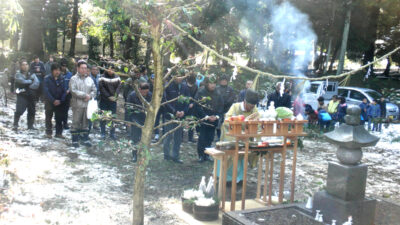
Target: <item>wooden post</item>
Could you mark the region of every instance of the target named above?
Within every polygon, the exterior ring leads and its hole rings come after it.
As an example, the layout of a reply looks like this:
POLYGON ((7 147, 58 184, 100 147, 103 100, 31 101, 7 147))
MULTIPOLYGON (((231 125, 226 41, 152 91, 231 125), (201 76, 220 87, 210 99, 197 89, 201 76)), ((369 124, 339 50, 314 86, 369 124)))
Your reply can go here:
POLYGON ((247 172, 248 160, 249 142, 249 138, 247 138, 245 142, 245 148, 244 163, 243 180, 242 192, 242 196, 241 209, 244 210, 245 208, 246 189, 247 183, 247 172))
POLYGON ((263 198, 264 202, 267 202, 267 197, 266 199, 267 193, 268 178, 270 159, 270 154, 268 151, 265 155, 265 170, 264 185, 263 198))
POLYGON ((280 176, 279 193, 279 203, 282 203, 283 201, 284 182, 285 170, 286 153, 287 147, 287 137, 284 137, 283 142, 282 158, 281 161, 280 176))
POLYGON ((238 161, 239 147, 238 140, 236 137, 235 150, 233 160, 232 180, 231 197, 231 211, 235 211, 236 193, 237 183, 236 185, 237 175, 237 169, 238 161))
POLYGON ((269 158, 270 164, 269 162, 270 166, 270 170, 269 173, 270 171, 269 182, 269 191, 268 189, 269 194, 268 205, 272 205, 272 191, 273 177, 273 173, 274 157, 274 152, 272 152, 270 157, 269 158))
POLYGON ((296 172, 297 154, 298 142, 298 138, 296 135, 293 148, 293 160, 292 171, 291 188, 291 195, 290 200, 292 204, 294 201, 295 182, 296 176, 296 172))
POLYGON ((225 210, 225 206, 226 190, 226 186, 227 170, 228 168, 227 157, 225 154, 223 157, 223 164, 222 162, 223 166, 223 184, 222 188, 223 186, 222 195, 222 209, 223 211, 225 210))
POLYGON ((258 200, 260 199, 261 191, 261 180, 262 170, 263 156, 261 155, 259 155, 258 169, 257 178, 257 186, 256 199, 258 200))

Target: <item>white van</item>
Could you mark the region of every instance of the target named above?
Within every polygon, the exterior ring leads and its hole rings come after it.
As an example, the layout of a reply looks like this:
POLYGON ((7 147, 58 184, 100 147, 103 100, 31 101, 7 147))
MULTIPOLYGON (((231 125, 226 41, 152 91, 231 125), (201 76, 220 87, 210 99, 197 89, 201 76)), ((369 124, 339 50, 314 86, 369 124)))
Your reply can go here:
POLYGON ((317 100, 320 96, 324 97, 325 101, 325 105, 326 103, 327 105, 334 95, 338 95, 338 82, 329 82, 328 80, 328 84, 326 81, 313 81, 312 83, 311 81, 309 88, 307 88, 303 94, 303 99, 305 103, 311 105, 315 111, 318 107, 318 100, 317 100))

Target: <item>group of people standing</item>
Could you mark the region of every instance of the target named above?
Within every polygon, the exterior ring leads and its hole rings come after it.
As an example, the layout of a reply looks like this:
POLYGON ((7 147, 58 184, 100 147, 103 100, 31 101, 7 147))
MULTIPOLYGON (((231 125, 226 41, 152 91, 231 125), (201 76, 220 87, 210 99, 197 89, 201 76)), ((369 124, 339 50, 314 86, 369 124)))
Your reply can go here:
MULTIPOLYGON (((340 124, 345 122, 344 119, 348 105, 347 105, 345 97, 341 96, 334 95, 327 105, 324 104, 325 99, 322 96, 318 98, 318 107, 317 112, 318 118, 318 122, 321 131, 326 131, 330 130, 334 127, 337 122, 340 124)), ((360 121, 360 125, 368 124, 368 130, 371 130, 372 125, 372 131, 376 131, 381 132, 382 128, 382 122, 386 117, 386 105, 385 98, 383 97, 380 99, 374 99, 370 104, 367 98, 364 98, 359 106, 361 109, 360 121)))
MULTIPOLYGON (((16 110, 14 116, 14 130, 18 132, 20 116, 27 110, 28 129, 37 130, 34 126, 36 102, 44 101, 46 134, 46 138, 53 138, 53 117, 55 121, 55 137, 64 139, 63 130, 70 129, 72 138, 72 146, 77 147, 81 145, 92 146, 89 136, 90 131, 95 128, 95 124, 87 118, 87 108, 90 100, 96 100, 100 110, 109 111, 113 114, 117 114, 117 101, 121 91, 125 101, 125 119, 143 125, 146 117, 145 111, 139 95, 132 86, 132 77, 122 84, 120 77, 116 75, 114 65, 105 65, 105 71, 100 76, 100 69, 95 65, 89 66, 86 61, 80 60, 75 63, 74 75, 67 68, 68 62, 65 58, 56 62, 53 57, 46 65, 35 56, 30 66, 26 59, 21 59, 14 78, 15 93, 17 94, 16 110), (68 114, 70 108, 72 112, 71 129, 68 125, 68 114)), ((201 119, 201 124, 188 130, 188 140, 194 142, 194 132, 198 133, 197 148, 199 163, 211 160, 204 152, 206 148, 210 147, 215 137, 220 138, 224 116, 235 102, 244 102, 252 84, 252 81, 248 81, 245 88, 238 94, 228 83, 229 77, 225 75, 206 77, 200 84, 193 71, 184 71, 173 77, 173 81, 164 89, 163 104, 158 113, 155 127, 159 125, 161 120, 165 123, 171 120, 182 120, 190 115, 201 119), (191 101, 172 101, 180 96, 190 97, 191 101)), ((171 123, 155 131, 155 142, 159 137, 160 130, 167 135, 163 142, 164 159, 178 163, 182 163, 179 154, 183 136, 183 128, 177 128, 177 123, 171 123)), ((143 98, 150 102, 152 98, 152 94, 154 75, 147 75, 147 70, 142 67, 138 67, 133 70, 138 82, 138 90, 143 98)), ((141 129, 132 125, 129 129, 129 136, 135 144, 140 141, 141 129)), ((106 131, 106 121, 100 121, 100 132, 103 139, 107 138, 106 131)), ((109 138, 115 140, 116 136, 114 126, 110 126, 109 131, 109 138)), ((134 151, 132 160, 137 161, 136 152, 134 151)))
MULTIPOLYGON (((116 102, 121 84, 120 78, 114 74, 113 68, 111 66, 106 69, 103 75, 99 76, 99 69, 93 65, 88 73, 88 65, 85 61, 81 60, 76 63, 76 73, 74 76, 67 68, 68 61, 62 58, 58 64, 54 59, 45 64, 40 61, 39 57, 35 57, 30 66, 25 58, 19 61, 19 70, 17 70, 14 79, 15 92, 17 95, 16 110, 14 114, 14 120, 13 129, 18 132, 20 116, 27 110, 28 129, 37 130, 34 126, 36 104, 40 99, 44 102, 46 134, 47 138, 52 138, 53 130, 52 119, 55 118, 55 137, 65 139, 62 134, 64 129, 70 129, 68 125, 68 114, 70 107, 72 110, 72 124, 71 128, 72 144, 75 147, 79 147, 80 142, 87 146, 91 146, 89 135, 89 121, 87 117, 87 108, 89 100, 94 99, 98 99, 100 109, 116 112, 116 102)), ((100 123, 102 137, 105 137, 105 122, 100 123)), ((115 139, 114 128, 110 132, 110 137, 115 139)))

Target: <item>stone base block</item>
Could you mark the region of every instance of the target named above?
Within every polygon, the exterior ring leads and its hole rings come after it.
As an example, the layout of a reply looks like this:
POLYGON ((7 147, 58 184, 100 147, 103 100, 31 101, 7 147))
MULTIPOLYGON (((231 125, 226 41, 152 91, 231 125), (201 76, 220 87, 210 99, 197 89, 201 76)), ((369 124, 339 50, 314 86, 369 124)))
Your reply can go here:
POLYGON ((360 200, 364 199, 365 195, 366 184, 367 174, 367 166, 363 164, 352 166, 354 165, 345 165, 335 162, 330 162, 328 168, 327 184, 326 191, 330 194, 343 200, 347 201, 360 200))
POLYGON ((333 220, 337 220, 336 224, 342 224, 347 221, 348 217, 352 215, 353 221, 353 225, 372 225, 374 224, 376 204, 376 200, 369 199, 365 199, 356 201, 345 201, 329 194, 325 191, 315 193, 313 200, 313 214, 315 217, 316 210, 320 210, 323 215, 324 222, 330 224, 333 220))

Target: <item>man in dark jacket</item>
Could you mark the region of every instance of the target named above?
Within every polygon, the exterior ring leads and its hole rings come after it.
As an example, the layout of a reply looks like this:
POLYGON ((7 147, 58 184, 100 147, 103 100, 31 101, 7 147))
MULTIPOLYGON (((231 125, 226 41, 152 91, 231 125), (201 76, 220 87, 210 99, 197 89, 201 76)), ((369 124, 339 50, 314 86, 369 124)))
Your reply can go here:
POLYGON ((49 61, 44 64, 45 72, 46 76, 47 75, 51 74, 51 66, 54 62, 54 56, 50 55, 49 57, 49 61))
POLYGON ((37 93, 37 98, 40 98, 42 93, 41 94, 42 88, 42 84, 43 80, 46 75, 45 67, 43 62, 41 61, 40 60, 38 56, 34 56, 34 60, 30 65, 30 72, 31 74, 35 74, 38 79, 39 79, 40 83, 40 87, 37 93))
MULTIPOLYGON (((96 65, 92 65, 90 69, 90 77, 93 81, 95 85, 97 90, 95 100, 99 101, 99 99, 98 99, 100 94, 99 87, 99 80, 101 76, 99 70, 99 69, 96 65)), ((89 125, 89 132, 91 132, 92 127, 98 130, 98 126, 96 126, 97 122, 97 121, 92 122, 90 119, 88 123, 89 125)))
POLYGON ((237 102, 243 102, 245 100, 245 96, 248 89, 250 89, 253 84, 253 81, 251 80, 247 80, 246 83, 246 88, 240 91, 240 93, 239 93, 237 102))
POLYGON ((17 96, 16 106, 16 110, 14 116, 14 130, 17 131, 18 129, 18 125, 20 117, 26 110, 28 111, 27 118, 28 125, 28 129, 32 130, 36 129, 33 127, 35 116, 35 111, 36 97, 40 84, 40 82, 36 75, 28 72, 28 64, 26 59, 20 59, 20 71, 16 73, 15 78, 15 85, 17 96))
MULTIPOLYGON (((127 118, 129 118, 129 121, 134 121, 140 125, 144 125, 144 120, 145 122, 146 116, 145 109, 143 104, 139 98, 138 94, 134 91, 132 91, 130 95, 128 97, 126 109, 126 113, 128 114, 127 118)), ((151 102, 152 96, 151 92, 149 92, 149 84, 147 83, 140 83, 138 88, 140 93, 144 98, 147 102, 151 102)), ((134 144, 136 144, 140 141, 141 135, 141 128, 138 127, 134 125, 131 125, 131 129, 130 136, 134 144)), ((136 150, 133 150, 132 153, 133 157, 133 161, 135 162, 137 161, 137 157, 136 150)))
MULTIPOLYGON (((219 85, 217 88, 218 92, 220 93, 222 98, 224 102, 223 109, 223 115, 228 111, 234 102, 235 100, 235 93, 232 87, 228 85, 228 76, 226 75, 222 75, 220 79, 219 85)), ((224 117, 222 115, 219 119, 219 123, 217 129, 217 141, 219 141, 221 134, 221 125, 222 125, 224 121, 224 117)))
POLYGON ((282 107, 292 108, 291 107, 291 97, 285 90, 282 96, 280 92, 281 90, 281 85, 285 85, 280 82, 279 81, 276 85, 276 87, 275 92, 268 95, 268 101, 267 106, 269 106, 271 102, 275 102, 274 103, 275 108, 282 107))
MULTIPOLYGON (((118 96, 120 91, 121 81, 119 77, 115 74, 112 66, 110 66, 104 73, 102 77, 99 80, 100 101, 99 106, 100 109, 106 111, 111 111, 113 115, 116 113, 117 101, 118 96)), ((101 135, 104 140, 106 130, 105 132, 106 121, 101 121, 100 124, 101 131, 101 135)), ((115 140, 116 139, 115 134, 115 129, 112 124, 110 132, 110 137, 115 140)))
MULTIPOLYGON (((196 84, 196 75, 192 72, 190 72, 188 77, 186 78, 186 82, 185 82, 188 87, 190 95, 190 97, 194 99, 196 95, 198 90, 198 86, 196 84)), ((188 111, 187 116, 197 116, 194 105, 195 105, 193 101, 191 101, 188 108, 189 108, 188 111)), ((194 137, 194 128, 189 128, 188 133, 188 141, 190 142, 194 142, 193 135, 194 137)))
POLYGON ((199 119, 205 119, 200 125, 200 135, 198 141, 197 149, 200 163, 211 159, 204 152, 206 147, 210 147, 213 141, 215 134, 215 130, 218 125, 218 118, 222 117, 223 113, 223 108, 224 102, 220 94, 216 88, 216 84, 214 80, 207 77, 203 80, 205 87, 200 89, 196 97, 197 101, 200 101, 196 105, 199 119))
MULTIPOLYGON (((181 127, 171 134, 170 134, 164 139, 163 143, 164 159, 167 160, 171 160, 177 163, 183 163, 179 158, 179 153, 183 135, 183 128, 181 127), (170 155, 170 145, 173 138, 173 144, 172 155, 170 155)), ((185 101, 175 100, 165 105, 167 106, 163 107, 164 118, 165 122, 172 119, 172 115, 178 120, 183 119, 187 113, 189 104, 185 101)), ((188 87, 183 82, 184 77, 182 76, 171 78, 175 80, 165 89, 164 97, 165 95, 165 101, 169 101, 181 96, 189 97, 190 95, 188 87)), ((177 127, 175 123, 164 126, 164 134, 177 127)))
POLYGON ((52 122, 53 114, 55 115, 56 127, 56 133, 55 137, 60 138, 64 138, 62 135, 63 128, 62 124, 64 117, 65 106, 66 92, 65 83, 63 77, 60 76, 60 72, 61 73, 59 64, 53 63, 51 66, 51 74, 45 77, 43 83, 43 94, 45 101, 45 112, 46 130, 46 134, 48 138, 52 138, 52 122))
POLYGON ((64 104, 64 111, 63 124, 63 128, 64 130, 68 130, 69 129, 68 122, 68 114, 70 107, 71 98, 71 94, 69 88, 69 82, 72 76, 73 76, 71 72, 68 70, 67 65, 67 60, 65 59, 61 59, 60 65, 61 71, 61 75, 64 81, 64 87, 66 91, 66 96, 64 104))
POLYGON ((380 111, 381 113, 379 121, 380 119, 380 121, 378 125, 378 131, 381 132, 382 130, 382 121, 386 119, 387 112, 386 111, 386 101, 384 97, 381 97, 379 101, 380 111))

